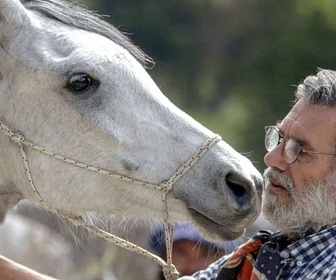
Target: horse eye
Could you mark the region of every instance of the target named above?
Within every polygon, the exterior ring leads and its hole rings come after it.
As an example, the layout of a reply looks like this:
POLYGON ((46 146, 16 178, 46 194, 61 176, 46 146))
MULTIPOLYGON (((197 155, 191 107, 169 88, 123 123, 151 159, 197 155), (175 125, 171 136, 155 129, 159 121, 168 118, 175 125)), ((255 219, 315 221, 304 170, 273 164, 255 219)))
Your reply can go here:
POLYGON ((67 83, 67 88, 76 93, 79 93, 85 91, 91 86, 96 84, 93 78, 92 78, 88 75, 84 73, 78 73, 71 76, 67 83))

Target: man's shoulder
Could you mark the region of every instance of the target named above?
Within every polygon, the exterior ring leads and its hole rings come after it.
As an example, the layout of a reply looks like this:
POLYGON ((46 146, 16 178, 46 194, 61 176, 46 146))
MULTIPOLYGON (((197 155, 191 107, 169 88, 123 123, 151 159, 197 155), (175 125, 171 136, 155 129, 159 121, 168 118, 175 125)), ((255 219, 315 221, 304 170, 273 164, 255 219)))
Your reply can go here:
POLYGON ((290 255, 289 259, 285 259, 286 264, 284 268, 284 273, 291 275, 291 279, 336 279, 336 233, 335 228, 328 228, 328 229, 301 240, 292 246, 289 246, 290 250, 290 255))

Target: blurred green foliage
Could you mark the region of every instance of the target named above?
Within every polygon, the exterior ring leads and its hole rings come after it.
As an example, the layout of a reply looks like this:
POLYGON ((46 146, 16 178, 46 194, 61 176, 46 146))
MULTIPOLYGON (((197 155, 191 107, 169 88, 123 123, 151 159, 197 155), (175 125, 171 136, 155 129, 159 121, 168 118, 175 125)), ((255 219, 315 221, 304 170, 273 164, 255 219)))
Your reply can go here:
POLYGON ((285 116, 289 109, 295 88, 307 75, 315 73, 317 67, 336 69, 336 18, 334 14, 336 7, 336 0, 255 0, 251 1, 235 0, 95 0, 83 0, 82 3, 102 14, 110 15, 108 21, 130 36, 134 42, 156 61, 156 65, 149 72, 165 94, 176 104, 209 128, 222 135, 224 139, 240 152, 250 154, 250 158, 261 172, 264 168, 263 157, 265 152, 263 144, 264 126, 275 122, 285 116))

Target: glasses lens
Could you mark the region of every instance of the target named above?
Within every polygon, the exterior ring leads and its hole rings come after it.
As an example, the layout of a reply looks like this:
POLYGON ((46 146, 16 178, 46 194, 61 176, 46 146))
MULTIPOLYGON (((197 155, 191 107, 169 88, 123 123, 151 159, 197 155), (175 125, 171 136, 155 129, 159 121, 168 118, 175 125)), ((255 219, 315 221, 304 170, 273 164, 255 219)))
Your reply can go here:
POLYGON ((278 130, 277 131, 276 127, 271 126, 266 128, 265 141, 265 147, 267 151, 271 151, 275 148, 276 148, 279 143, 280 137, 278 130))
POLYGON ((286 141, 284 148, 284 155, 286 162, 290 164, 294 162, 295 162, 300 151, 300 148, 298 143, 293 139, 288 139, 288 141, 286 141))

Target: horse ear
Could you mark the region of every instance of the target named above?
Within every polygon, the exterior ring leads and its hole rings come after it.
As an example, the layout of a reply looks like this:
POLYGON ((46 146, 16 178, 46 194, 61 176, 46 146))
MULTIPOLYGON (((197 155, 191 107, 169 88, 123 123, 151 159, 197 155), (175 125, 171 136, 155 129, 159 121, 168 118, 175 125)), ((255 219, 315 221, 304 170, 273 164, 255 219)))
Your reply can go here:
POLYGON ((29 15, 27 11, 19 0, 0 0, 0 34, 1 38, 7 34, 32 24, 29 15))

